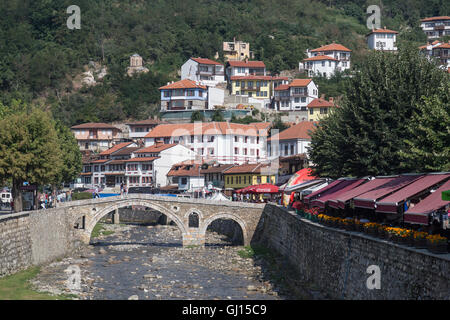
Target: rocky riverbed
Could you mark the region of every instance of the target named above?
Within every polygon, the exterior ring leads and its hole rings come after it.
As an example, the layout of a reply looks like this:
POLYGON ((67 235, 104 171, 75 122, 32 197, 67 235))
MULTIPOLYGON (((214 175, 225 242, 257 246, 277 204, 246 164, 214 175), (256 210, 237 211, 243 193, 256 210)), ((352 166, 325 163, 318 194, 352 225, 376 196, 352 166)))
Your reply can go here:
POLYGON ((154 300, 182 299, 187 300, 218 299, 222 300, 231 299, 287 299, 291 298, 288 292, 267 278, 267 271, 263 261, 253 259, 242 255, 243 246, 230 246, 225 236, 212 232, 207 232, 206 247, 182 247, 181 233, 176 226, 166 225, 147 226, 137 225, 123 225, 105 224, 104 228, 115 233, 108 235, 101 235, 93 241, 76 256, 65 258, 42 267, 40 274, 31 282, 36 290, 55 294, 70 293, 77 299, 88 300, 125 299, 154 300))

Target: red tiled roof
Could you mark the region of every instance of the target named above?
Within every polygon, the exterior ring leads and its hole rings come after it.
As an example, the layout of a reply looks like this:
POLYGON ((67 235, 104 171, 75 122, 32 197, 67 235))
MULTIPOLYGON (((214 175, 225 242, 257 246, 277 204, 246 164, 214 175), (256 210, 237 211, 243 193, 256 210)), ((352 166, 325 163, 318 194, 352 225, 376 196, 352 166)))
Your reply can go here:
POLYGON ((136 158, 131 158, 123 161, 127 162, 143 162, 152 161, 156 159, 158 159, 158 157, 134 157, 136 158))
POLYGON ((434 49, 439 48, 446 49, 450 49, 450 43, 444 43, 440 45, 433 48, 434 49))
POLYGON ((140 147, 126 147, 128 148, 124 148, 116 152, 114 152, 114 156, 130 155, 135 151, 140 149, 140 147))
POLYGON ((132 142, 123 142, 125 143, 120 143, 115 145, 111 148, 100 153, 100 155, 110 155, 110 154, 128 146, 134 143, 132 142))
POLYGON ((158 153, 162 151, 170 148, 174 146, 176 146, 176 144, 170 144, 156 143, 154 145, 140 149, 134 153, 158 153))
POLYGON ((293 79, 293 80, 289 85, 289 87, 305 87, 313 80, 309 79, 293 79))
POLYGON ((197 88, 206 89, 206 86, 201 85, 196 83, 195 81, 189 79, 185 79, 161 87, 158 89, 190 89, 197 88))
POLYGON ((310 140, 310 132, 315 131, 317 122, 315 121, 303 121, 299 123, 290 127, 271 137, 267 140, 269 141, 276 140, 274 139, 282 140, 305 139, 310 140))
POLYGON ((177 164, 173 165, 171 169, 168 173, 167 176, 201 176, 201 172, 200 174, 199 169, 200 164, 186 164, 180 163, 182 164, 177 164))
POLYGON ((229 61, 230 66, 235 67, 254 67, 265 68, 265 66, 264 62, 260 61, 229 61))
POLYGON ((110 161, 110 159, 101 159, 93 161, 90 163, 104 163, 110 161))
POLYGON ((279 85, 273 90, 278 91, 288 90, 290 86, 287 84, 283 84, 279 85))
POLYGON ((218 65, 222 65, 221 63, 205 58, 193 58, 191 57, 190 59, 200 64, 218 65))
POLYGON ((170 124, 162 124, 156 127, 144 137, 147 138, 154 138, 175 136, 179 137, 180 136, 207 134, 213 135, 217 134, 221 135, 232 134, 239 134, 251 136, 267 136, 267 131, 271 124, 270 122, 262 123, 252 123, 247 125, 234 123, 222 122, 205 122, 200 124, 192 123, 170 124))
POLYGON ((71 127, 71 129, 115 129, 121 131, 120 129, 114 126, 104 123, 84 123, 82 124, 76 125, 71 127))
POLYGON ((275 76, 271 78, 273 79, 271 80, 289 80, 289 78, 287 77, 279 76, 275 76))
POLYGON ((315 52, 330 51, 346 51, 350 52, 353 51, 340 44, 333 43, 331 44, 325 45, 315 49, 311 50, 311 52, 315 52))
POLYGON ((272 80, 274 79, 270 76, 267 76, 250 75, 246 76, 231 76, 230 79, 233 80, 272 80))
POLYGON ((332 57, 325 55, 318 55, 316 56, 310 57, 302 60, 305 61, 316 61, 327 60, 338 61, 338 60, 332 57))
POLYGON ((334 107, 334 103, 331 102, 324 99, 318 98, 316 98, 307 105, 308 108, 328 107, 334 107))
POLYGON ((445 20, 450 20, 450 16, 435 16, 437 17, 432 17, 426 18, 419 20, 422 22, 432 21, 445 20))
POLYGON ((367 36, 373 33, 383 33, 398 34, 398 32, 393 30, 382 28, 378 29, 376 29, 371 31, 371 32, 366 35, 367 36))

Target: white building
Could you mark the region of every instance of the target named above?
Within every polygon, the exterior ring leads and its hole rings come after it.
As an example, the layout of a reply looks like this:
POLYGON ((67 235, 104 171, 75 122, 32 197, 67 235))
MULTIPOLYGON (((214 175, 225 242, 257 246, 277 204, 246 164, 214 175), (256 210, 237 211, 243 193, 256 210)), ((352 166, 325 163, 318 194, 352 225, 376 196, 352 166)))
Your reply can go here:
POLYGON ((150 186, 158 188, 163 187, 167 185, 167 175, 173 165, 182 161, 195 159, 195 152, 185 146, 177 144, 165 144, 158 142, 157 143, 149 147, 139 149, 132 153, 132 157, 126 161, 126 172, 127 186, 131 187, 150 186))
MULTIPOLYGON (((288 84, 283 84, 279 85, 274 89, 273 106, 275 110, 282 111, 307 111, 307 105, 312 101, 318 97, 318 88, 312 79, 294 79, 288 84)), ((307 116, 306 112, 304 116, 307 116)))
POLYGON ((370 33, 366 35, 369 49, 384 51, 397 51, 396 37, 398 33, 397 31, 390 30, 385 27, 382 29, 373 29, 370 33))
POLYGON ((337 71, 344 71, 350 69, 351 65, 351 50, 340 44, 333 43, 311 50, 307 49, 307 58, 303 60, 303 63, 299 63, 299 70, 307 70, 309 76, 311 77, 317 75, 323 76, 329 78, 337 71))
POLYGON ((162 123, 160 120, 156 119, 148 119, 144 120, 131 122, 126 123, 126 124, 129 128, 129 138, 134 139, 142 138, 156 126, 162 123))
POLYGON ((224 65, 218 62, 209 59, 201 58, 191 58, 183 64, 181 68, 181 80, 188 79, 192 80, 197 81, 201 84, 207 86, 216 86, 218 83, 225 82, 224 65))
POLYGON ((450 35, 450 16, 439 16, 435 17, 432 17, 421 19, 421 26, 422 30, 426 33, 428 40, 435 39, 450 35))
POLYGON ((154 128, 145 138, 145 146, 152 146, 158 141, 168 144, 172 143, 181 144, 196 152, 199 158, 203 161, 215 161, 219 163, 232 163, 257 162, 262 161, 267 158, 266 147, 266 142, 270 123, 253 123, 248 125, 224 122, 208 122, 206 123, 162 124, 154 128))
POLYGON ((228 61, 226 72, 228 79, 233 76, 247 76, 251 75, 258 76, 266 76, 266 67, 263 61, 248 61, 247 59, 244 61, 228 61))
POLYGON ((270 156, 269 156, 271 160, 281 157, 285 157, 304 154, 308 153, 307 147, 310 145, 311 139, 310 134, 315 130, 317 122, 303 121, 286 129, 277 134, 274 135, 268 139, 268 147, 270 156))

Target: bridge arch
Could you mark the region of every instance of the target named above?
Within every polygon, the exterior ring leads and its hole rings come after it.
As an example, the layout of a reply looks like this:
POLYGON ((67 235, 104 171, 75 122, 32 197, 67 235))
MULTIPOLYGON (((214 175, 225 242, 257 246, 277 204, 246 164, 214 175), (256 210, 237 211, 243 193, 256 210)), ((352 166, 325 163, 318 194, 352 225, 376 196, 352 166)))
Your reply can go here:
POLYGON ((187 229, 180 217, 171 210, 151 200, 139 199, 134 200, 132 199, 125 199, 123 200, 119 200, 105 207, 101 207, 96 211, 88 215, 89 217, 89 221, 87 221, 86 226, 84 232, 86 237, 85 241, 88 241, 93 230, 95 226, 100 220, 102 218, 109 213, 123 207, 135 205, 144 206, 158 211, 165 215, 173 221, 178 227, 183 235, 187 234, 187 229))
POLYGON ((250 240, 248 236, 247 224, 245 222, 242 218, 232 213, 221 212, 211 216, 207 219, 203 221, 200 227, 200 233, 204 235, 206 234, 206 231, 209 225, 214 221, 220 219, 229 219, 234 221, 239 224, 242 230, 243 238, 244 245, 248 245, 250 244, 250 240))

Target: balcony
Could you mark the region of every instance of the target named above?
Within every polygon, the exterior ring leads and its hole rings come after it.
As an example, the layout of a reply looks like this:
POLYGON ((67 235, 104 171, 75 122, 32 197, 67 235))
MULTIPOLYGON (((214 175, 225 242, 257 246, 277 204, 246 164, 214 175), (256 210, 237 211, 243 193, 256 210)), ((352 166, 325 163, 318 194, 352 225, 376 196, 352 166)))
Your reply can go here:
POLYGON ((260 91, 261 89, 261 87, 255 86, 242 86, 240 87, 241 91, 260 91))
POLYGON ((274 96, 274 100, 277 101, 287 101, 291 100, 291 96, 274 96))
POLYGON ((305 92, 295 93, 296 92, 291 93, 291 97, 304 97, 308 96, 308 91, 303 91, 305 92))

